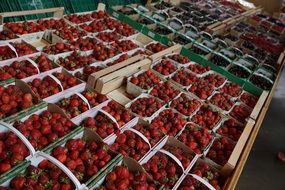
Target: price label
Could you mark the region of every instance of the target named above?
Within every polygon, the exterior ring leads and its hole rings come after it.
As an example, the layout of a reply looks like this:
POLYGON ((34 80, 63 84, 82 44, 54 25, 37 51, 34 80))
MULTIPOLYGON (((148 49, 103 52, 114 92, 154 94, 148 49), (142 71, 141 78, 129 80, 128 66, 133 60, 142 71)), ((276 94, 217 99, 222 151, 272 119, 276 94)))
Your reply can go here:
POLYGON ((113 12, 112 15, 113 16, 116 18, 120 17, 119 16, 119 14, 115 12, 113 12))

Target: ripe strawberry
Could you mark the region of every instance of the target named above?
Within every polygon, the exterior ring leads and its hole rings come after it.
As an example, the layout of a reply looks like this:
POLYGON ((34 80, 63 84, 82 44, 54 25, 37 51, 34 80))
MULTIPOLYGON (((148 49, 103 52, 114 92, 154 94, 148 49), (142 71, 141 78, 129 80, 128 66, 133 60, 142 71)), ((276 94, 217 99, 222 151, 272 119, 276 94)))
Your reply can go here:
POLYGON ((157 77, 154 73, 149 70, 145 72, 140 74, 136 77, 132 77, 130 80, 130 82, 138 86, 143 89, 147 90, 153 87, 161 81, 159 77, 157 77))
POLYGON ((212 110, 210 107, 202 106, 198 112, 193 116, 191 120, 195 123, 202 127, 210 130, 214 128, 219 121, 220 121, 221 117, 220 113, 217 111, 212 110))
POLYGON ((151 117, 156 111, 160 109, 163 105, 158 99, 151 97, 142 97, 133 102, 130 107, 131 111, 139 115, 139 116, 146 117, 151 117))
POLYGON ((179 135, 178 140, 179 140, 185 144, 192 150, 196 153, 199 154, 201 154, 204 149, 209 145, 213 137, 207 129, 201 128, 191 123, 188 123, 182 133, 179 135))
POLYGON ((94 47, 93 55, 92 53, 92 55, 95 60, 100 61, 104 61, 112 57, 113 57, 119 53, 119 51, 115 50, 117 49, 107 47, 107 46, 100 44, 99 44, 94 47))
POLYGON ((100 11, 93 12, 91 15, 93 19, 97 19, 100 20, 98 19, 108 18, 109 17, 108 13, 100 10, 100 11))
POLYGON ((150 127, 154 129, 162 132, 163 134, 173 136, 177 135, 180 130, 182 129, 186 122, 179 113, 173 112, 172 109, 167 109, 159 113, 159 115, 152 120, 150 127))
POLYGON ((115 142, 111 145, 111 150, 118 152, 124 156, 128 156, 137 160, 141 159, 150 149, 150 148, 146 142, 140 137, 134 133, 128 130, 118 135, 115 142))
POLYGON ((0 55, 1 60, 5 60, 9 59, 17 57, 16 56, 16 55, 12 49, 10 47, 6 46, 1 46, 0 49, 1 57, 0 55))
POLYGON ((150 93, 151 95, 160 99, 165 102, 168 102, 173 99, 178 95, 180 91, 175 89, 173 86, 173 84, 168 81, 165 82, 161 83, 160 83, 153 88, 150 93))
POLYGON ((81 93, 88 101, 90 105, 90 106, 94 107, 106 101, 107 100, 109 99, 105 96, 105 95, 97 93, 97 92, 89 90, 86 90, 81 93))
POLYGON ((191 99, 184 93, 177 98, 172 101, 170 107, 174 108, 176 110, 186 116, 189 116, 197 110, 202 104, 201 102, 196 99, 191 99))
POLYGON ((123 190, 127 188, 135 189, 136 190, 147 189, 152 190, 158 188, 156 184, 154 182, 147 178, 146 174, 141 171, 133 172, 129 170, 126 166, 117 166, 109 173, 108 173, 103 183, 103 184, 98 188, 103 190, 108 189, 114 189, 123 190))
POLYGON ((121 35, 125 37, 128 37, 136 33, 136 32, 131 26, 126 23, 122 22, 123 23, 119 23, 115 25, 115 32, 116 32, 121 35))
POLYGON ((97 48, 103 46, 103 44, 99 44, 99 41, 95 38, 88 37, 84 38, 80 38, 76 40, 71 41, 70 44, 75 47, 75 48, 80 50, 82 51, 86 51, 94 49, 97 47, 97 48))
POLYGON ((18 54, 19 58, 21 56, 32 54, 37 52, 37 50, 32 46, 28 44, 23 42, 24 43, 21 43, 17 42, 19 43, 14 42, 16 43, 11 43, 16 50, 18 54))

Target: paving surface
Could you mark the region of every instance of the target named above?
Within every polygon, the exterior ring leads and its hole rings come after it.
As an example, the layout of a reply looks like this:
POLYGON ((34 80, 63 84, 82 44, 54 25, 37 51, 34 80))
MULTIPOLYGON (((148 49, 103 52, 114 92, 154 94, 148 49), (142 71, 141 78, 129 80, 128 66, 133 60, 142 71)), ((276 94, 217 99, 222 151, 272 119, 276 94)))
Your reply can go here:
POLYGON ((280 81, 273 98, 271 104, 267 113, 255 142, 252 149, 241 176, 236 189, 239 190, 285 190, 285 164, 276 159, 276 155, 278 151, 285 151, 285 70, 283 70, 282 75, 280 81))

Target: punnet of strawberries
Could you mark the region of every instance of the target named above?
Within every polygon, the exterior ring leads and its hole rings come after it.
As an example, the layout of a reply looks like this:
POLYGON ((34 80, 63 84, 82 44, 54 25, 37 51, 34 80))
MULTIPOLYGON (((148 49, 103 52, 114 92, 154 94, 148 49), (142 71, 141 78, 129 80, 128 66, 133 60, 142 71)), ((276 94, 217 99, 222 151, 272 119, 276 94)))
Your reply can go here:
POLYGON ((207 129, 199 127, 192 123, 188 123, 182 133, 178 136, 178 140, 182 142, 186 145, 197 154, 201 154, 208 146, 212 140, 213 138, 213 136, 207 129))
POLYGON ((153 53, 157 53, 161 51, 166 49, 166 46, 162 45, 162 44, 158 42, 156 43, 151 43, 145 47, 147 48, 145 49, 152 51, 153 53))
POLYGON ((147 154, 150 149, 149 145, 138 135, 133 132, 129 130, 127 130, 122 133, 118 134, 116 139, 114 143, 110 146, 111 150, 118 152, 124 156, 128 156, 138 161, 140 159, 145 155, 147 154))
POLYGON ((224 84, 224 83, 226 79, 220 75, 216 74, 208 74, 210 75, 206 75, 206 76, 202 78, 205 80, 210 84, 214 85, 215 87, 219 87, 224 84))
POLYGON ((143 166, 147 173, 156 181, 165 186, 165 188, 172 188, 176 183, 181 176, 183 172, 181 167, 170 157, 167 155, 160 152, 157 152, 147 163, 143 164, 143 166))
POLYGON ((1 190, 18 190, 33 189, 40 190, 49 189, 53 189, 70 190, 75 189, 75 187, 73 183, 65 173, 54 164, 51 162, 47 160, 43 160, 37 165, 39 166, 30 165, 25 169, 24 173, 13 178, 10 182, 9 186, 7 187, 0 187, 1 190))
POLYGON ((61 53, 73 51, 75 50, 75 47, 72 45, 66 43, 60 42, 56 43, 56 44, 44 47, 43 52, 51 55, 59 54, 61 53))
POLYGON ((174 108, 176 110, 186 116, 189 116, 197 110, 203 104, 200 101, 191 97, 189 97, 184 93, 182 93, 182 94, 171 102, 170 107, 174 108))
POLYGON ((43 99, 58 93, 62 91, 62 90, 59 84, 53 79, 49 76, 47 76, 42 79, 38 78, 36 78, 31 81, 27 83, 35 94, 39 96, 39 97, 43 99))
POLYGON ((211 70, 211 67, 207 66, 208 67, 205 67, 202 65, 196 63, 194 64, 189 65, 188 69, 197 74, 203 74, 211 70))
POLYGON ((95 60, 92 56, 89 55, 89 56, 80 55, 78 52, 74 51, 72 54, 66 57, 65 58, 61 57, 58 59, 57 63, 62 66, 66 69, 72 71, 83 67, 91 64, 96 61, 95 60))
POLYGON ((222 126, 218 128, 217 133, 221 135, 229 138, 235 141, 238 141, 244 129, 244 125, 242 124, 241 124, 234 119, 231 118, 227 120, 221 125, 222 126))
MULTIPOLYGON (((203 161, 200 161, 195 164, 193 170, 192 168, 189 173, 194 174, 202 178, 208 182, 210 184, 217 190, 221 190, 223 186, 224 182, 224 181, 220 173, 212 167, 207 163, 203 161)), ((191 176, 189 175, 188 174, 181 184, 178 189, 181 190, 196 189, 207 190, 208 188, 202 183, 191 176)))
POLYGON ((228 111, 233 107, 234 103, 235 102, 231 99, 232 97, 224 93, 218 93, 214 94, 210 99, 210 102, 214 105, 222 109, 223 110, 228 111))
POLYGON ((183 65, 189 63, 190 61, 188 57, 183 56, 179 54, 174 54, 167 57, 183 65))
POLYGON ((60 72, 56 72, 52 74, 61 82, 61 83, 64 89, 66 89, 70 88, 79 84, 79 81, 74 76, 70 75, 60 72))
POLYGON ((12 125, 21 132, 29 141, 36 150, 42 149, 46 147, 60 138, 64 136, 74 129, 75 125, 68 119, 64 117, 59 113, 53 112, 53 113, 47 110, 46 110, 39 114, 34 114, 32 115, 27 119, 23 121, 17 121, 12 125))
POLYGON ((241 95, 240 100, 247 105, 252 108, 254 108, 254 107, 256 104, 258 100, 258 97, 255 96, 247 92, 245 92, 241 95))
POLYGON ((177 71, 174 75, 173 77, 172 75, 172 80, 173 80, 181 85, 185 87, 187 87, 196 82, 198 82, 199 79, 193 74, 189 72, 188 72, 185 70, 181 70, 177 71))
POLYGON ((81 126, 88 128, 89 128, 95 132, 103 139, 114 133, 117 133, 119 129, 117 125, 106 115, 100 112, 93 118, 94 117, 89 117, 85 118, 81 124, 81 126))
POLYGON ((111 46, 112 46, 118 50, 118 51, 122 52, 126 52, 134 49, 138 47, 139 46, 132 41, 130 40, 122 40, 120 41, 116 41, 111 44, 111 46))
POLYGON ((162 111, 161 111, 158 116, 154 118, 151 122, 151 123, 150 127, 162 132, 163 134, 173 136, 177 135, 182 129, 186 123, 186 122, 185 118, 184 120, 181 114, 173 111, 172 109, 166 109, 162 111))
POLYGON ((58 106, 65 111, 66 114, 69 119, 73 118, 83 113, 84 112, 89 110, 88 104, 82 98, 75 94, 67 98, 64 98, 58 101, 56 104, 58 106))
POLYGON ((82 37, 86 36, 88 34, 83 30, 81 30, 75 27, 67 26, 68 27, 63 27, 55 31, 55 34, 59 36, 65 40, 74 40, 79 38, 82 37))
POLYGON ((179 147, 174 145, 167 144, 162 148, 165 150, 166 150, 174 155, 181 163, 185 170, 188 167, 195 156, 195 154, 193 153, 187 152, 183 150, 183 149, 179 147))
POLYGON ((130 82, 138 86, 143 89, 147 90, 153 87, 161 81, 159 77, 155 75, 152 71, 148 70, 148 71, 142 73, 137 76, 133 76, 130 80, 130 82))
POLYGON ((36 22, 41 26, 42 26, 47 29, 59 29, 63 27, 66 27, 67 25, 67 24, 63 18, 59 19, 49 18, 51 19, 40 19, 36 22))
POLYGON ((170 101, 176 97, 177 97, 180 91, 174 88, 173 84, 171 82, 167 81, 166 82, 160 83, 153 88, 150 93, 152 96, 156 97, 165 102, 169 102, 170 101))
POLYGON ((0 147, 1 151, 0 156, 0 174, 2 174, 8 171, 14 167, 15 166, 21 163, 30 154, 28 149, 22 141, 13 133, 9 131, 4 131, 0 132, 0 147))
POLYGON ((200 80, 196 83, 195 83, 189 88, 189 92, 193 93, 195 95, 201 99, 204 100, 211 96, 215 88, 215 86, 209 83, 205 80, 202 79, 200 80))
POLYGON ((171 74, 177 70, 178 69, 177 66, 170 60, 168 59, 164 59, 159 63, 154 66, 153 67, 154 70, 165 76, 167 76, 171 74))
POLYGON ((99 65, 97 66, 88 66, 84 67, 82 72, 79 71, 74 74, 76 77, 86 82, 88 81, 88 79, 89 75, 90 75, 103 69, 104 69, 104 67, 99 65))
POLYGON ((134 116, 132 115, 131 114, 129 110, 127 110, 122 106, 113 100, 109 102, 108 105, 103 107, 102 109, 112 115, 115 119, 120 127, 121 127, 126 124, 133 119, 134 116))
POLYGON ((239 84, 233 83, 227 83, 218 91, 220 91, 229 95, 233 97, 237 97, 241 94, 242 90, 241 86, 239 84))
POLYGON ((72 14, 65 16, 65 20, 66 19, 73 23, 78 24, 86 22, 91 21, 93 20, 92 15, 91 13, 86 13, 88 14, 72 14))
POLYGON ((145 172, 139 171, 134 172, 129 170, 126 166, 120 165, 121 166, 116 166, 111 172, 107 174, 105 179, 103 183, 98 189, 101 190, 124 190, 129 188, 130 189, 140 190, 141 189, 154 190, 159 188, 157 184, 151 180, 149 178, 145 172))
POLYGON ((35 104, 36 103, 37 103, 35 99, 33 97, 31 93, 26 93, 21 90, 18 86, 14 85, 10 85, 6 87, 0 86, 0 119, 10 116, 25 109, 29 108, 35 104))
POLYGON ((32 54, 37 52, 35 48, 28 44, 23 42, 14 42, 16 43, 11 43, 11 45, 15 48, 17 53, 19 57, 26 55, 32 54))
POLYGON ((139 116, 146 117, 150 117, 163 106, 163 103, 157 99, 153 97, 142 97, 136 100, 131 104, 130 108, 132 112, 138 114, 139 116))
POLYGON ((221 117, 220 112, 216 111, 214 111, 211 107, 207 106, 202 106, 199 110, 190 120, 202 127, 210 130, 214 128, 218 123, 221 119, 221 117))
POLYGON ((86 51, 94 49, 97 47, 103 46, 103 44, 100 44, 98 40, 95 38, 87 37, 85 38, 80 38, 76 40, 70 41, 70 44, 75 47, 75 48, 80 50, 82 51, 86 51))
POLYGON ((151 145, 152 146, 156 145, 165 135, 160 131, 155 128, 154 128, 149 125, 136 124, 133 128, 143 134, 148 140, 151 145))
POLYGON ((22 35, 25 34, 37 32, 42 31, 46 28, 45 27, 34 22, 28 21, 30 22, 24 21, 26 22, 18 23, 7 23, 6 22, 5 27, 9 29, 16 34, 22 35))
POLYGON ((0 61, 6 60, 8 59, 15 58, 16 56, 15 52, 8 46, 0 46, 0 61))
POLYGON ((106 166, 111 160, 114 156, 108 150, 106 145, 97 142, 93 140, 88 141, 81 139, 69 139, 64 146, 57 146, 52 150, 51 155, 53 156, 67 167, 75 176, 79 181, 83 183, 89 180, 93 176, 98 173, 98 171, 106 166))
POLYGON ((216 163, 222 166, 224 166, 227 162, 232 153, 233 149, 234 149, 235 145, 231 140, 225 137, 221 137, 217 139, 215 139, 215 140, 210 148, 210 149, 206 156, 207 157, 216 163))
POLYGON ((92 90, 88 90, 88 89, 80 93, 88 100, 88 101, 91 107, 94 107, 106 101, 107 100, 109 99, 104 95, 96 92, 92 90))
POLYGON ((252 109, 243 104, 238 104, 240 105, 235 105, 233 109, 231 110, 230 115, 231 116, 237 120, 242 123, 245 123, 248 118, 250 117, 252 109))

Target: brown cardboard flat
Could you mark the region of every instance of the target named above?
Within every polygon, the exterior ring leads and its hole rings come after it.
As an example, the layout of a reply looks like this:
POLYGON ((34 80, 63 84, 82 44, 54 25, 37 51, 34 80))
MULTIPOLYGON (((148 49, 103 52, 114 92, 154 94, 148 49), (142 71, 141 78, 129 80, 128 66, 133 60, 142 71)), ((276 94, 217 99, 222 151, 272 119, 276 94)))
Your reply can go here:
POLYGON ((114 100, 119 103, 123 106, 124 106, 132 100, 128 98, 125 94, 125 87, 121 87, 119 88, 114 90, 107 94, 108 97, 114 100))

